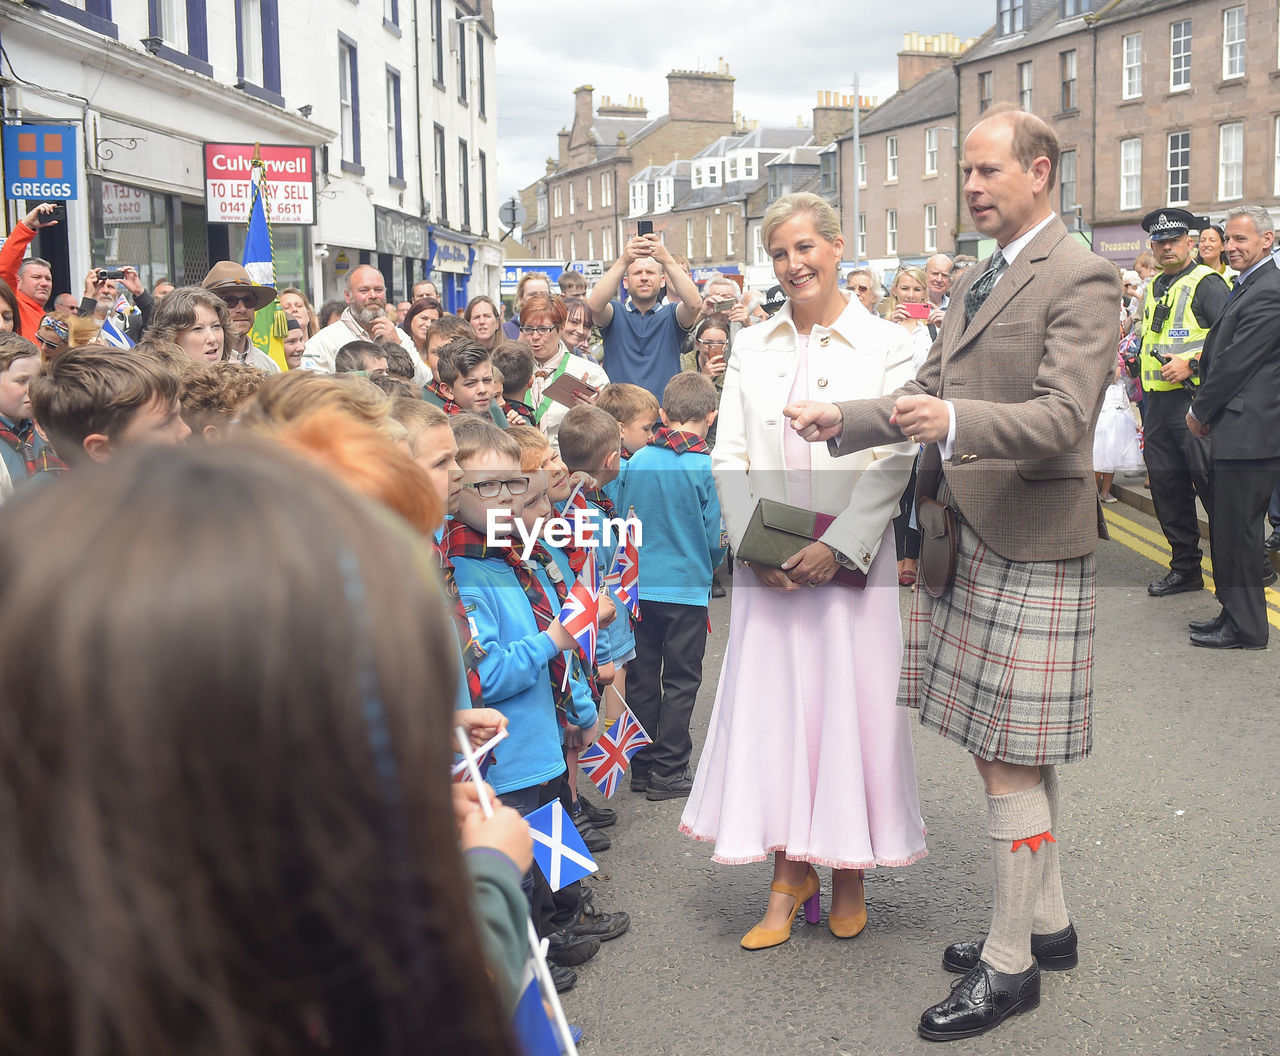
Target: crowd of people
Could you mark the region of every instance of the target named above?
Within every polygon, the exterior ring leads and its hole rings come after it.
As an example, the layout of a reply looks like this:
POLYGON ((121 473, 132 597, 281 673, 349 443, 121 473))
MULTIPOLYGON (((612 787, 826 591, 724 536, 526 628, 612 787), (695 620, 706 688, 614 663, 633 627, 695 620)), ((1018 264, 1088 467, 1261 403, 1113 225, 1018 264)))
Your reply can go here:
POLYGON ((1060 877, 1058 769, 1092 750, 1094 554, 1111 482, 1138 435, 1129 402, 1140 392, 1152 494, 1175 558, 1152 594, 1171 594, 1200 578, 1194 494, 1210 509, 1221 616, 1192 629, 1195 645, 1265 645, 1257 530, 1275 479, 1280 353, 1259 327, 1280 293, 1265 210, 1233 210, 1222 229, 1202 226, 1193 263, 1189 221, 1175 209, 1148 216, 1154 256, 1124 274, 1071 240, 1049 205, 1059 151, 1051 129, 1027 113, 995 111, 965 139, 965 196, 976 226, 1000 248, 984 262, 939 254, 887 281, 863 266, 842 277, 843 237, 831 206, 804 192, 773 202, 762 224, 777 286, 745 293, 726 275, 698 284, 655 235, 636 235, 594 287, 575 272, 522 277, 512 319, 484 295, 450 315, 427 280, 394 305, 376 267, 353 268, 340 301, 314 308, 303 291, 259 285, 234 261, 217 262, 199 286, 142 288, 136 272, 90 272, 79 304, 52 304, 49 263, 23 255, 49 210, 34 208, 0 251, 0 604, 19 617, 0 643, 0 668, 14 711, 0 726, 0 769, 8 844, 0 933, 25 961, 0 994, 0 1034, 7 1048, 57 1052, 90 1035, 99 1051, 512 1051, 507 1025, 520 994, 531 918, 559 992, 631 921, 582 880, 556 888, 534 864, 526 815, 558 800, 593 854, 610 852, 617 813, 589 792, 578 757, 627 712, 651 739, 630 761, 629 789, 651 801, 686 799, 679 827, 728 865, 773 860, 773 882, 741 947, 756 952, 788 941, 797 913, 821 921, 821 867, 830 869, 828 930, 849 940, 866 928, 865 869, 910 867, 927 853, 907 711, 973 755, 984 788, 995 900, 987 938, 947 945, 942 964, 965 978, 921 1017, 920 1034, 938 1041, 977 1035, 1040 1002, 1040 971, 1075 967, 1079 952, 1060 877), (733 578, 728 642, 700 761, 690 735, 719 571, 733 578), (576 509, 597 527, 626 515, 640 522, 638 605, 609 575, 627 539, 602 530, 592 548, 544 530, 576 509), (591 655, 559 618, 571 588, 592 561, 603 582, 591 655), (501 734, 481 787, 449 783, 456 725, 479 747, 501 734), (257 312, 276 302, 287 318, 283 368, 249 339, 257 312), (913 587, 904 645, 898 586, 913 587), (525 553, 494 525, 537 539, 525 553))

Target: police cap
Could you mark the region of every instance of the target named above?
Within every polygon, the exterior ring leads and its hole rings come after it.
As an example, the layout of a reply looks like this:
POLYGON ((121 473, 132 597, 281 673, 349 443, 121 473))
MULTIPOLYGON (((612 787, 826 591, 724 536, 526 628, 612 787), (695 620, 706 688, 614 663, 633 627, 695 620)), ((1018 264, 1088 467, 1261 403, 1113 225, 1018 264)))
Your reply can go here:
POLYGON ((1174 239, 1188 234, 1190 230, 1199 228, 1199 219, 1187 210, 1178 208, 1165 208, 1151 211, 1142 219, 1142 227, 1149 235, 1152 241, 1160 241, 1174 239))

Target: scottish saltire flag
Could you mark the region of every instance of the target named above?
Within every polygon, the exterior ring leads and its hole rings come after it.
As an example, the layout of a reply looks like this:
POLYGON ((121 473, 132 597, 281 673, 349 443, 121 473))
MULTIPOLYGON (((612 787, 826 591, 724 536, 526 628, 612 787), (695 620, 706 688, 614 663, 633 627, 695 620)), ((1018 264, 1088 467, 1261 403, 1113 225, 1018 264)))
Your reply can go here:
POLYGON ((108 316, 101 325, 100 338, 103 342, 118 348, 131 348, 135 346, 135 342, 108 316))
POLYGON ((609 799, 614 794, 629 763, 636 752, 653 742, 628 708, 624 710, 622 716, 588 749, 579 755, 579 768, 609 799))
POLYGON ((635 541, 633 524, 631 519, 634 515, 634 507, 629 512, 622 542, 617 551, 613 566, 607 576, 606 581, 634 618, 638 620, 640 616, 638 589, 638 548, 635 541))
POLYGON ((554 892, 597 871, 598 867, 560 801, 555 800, 524 817, 530 827, 535 861, 554 892))
MULTIPOLYGON (((255 283, 275 287, 275 275, 273 248, 269 219, 270 195, 259 150, 256 144, 251 168, 252 198, 245 245, 241 262, 255 283)), ((287 332, 287 317, 275 300, 256 313, 254 324, 248 335, 253 345, 270 357, 282 371, 288 369, 283 350, 283 340, 287 332)))
POLYGON ((513 1013, 512 1028, 523 1056, 561 1056, 563 1050, 557 1037, 554 1025, 545 1008, 541 991, 531 960, 526 962, 521 985, 521 996, 513 1013))
POLYGON ((560 622, 577 643, 587 666, 594 664, 598 631, 600 580, 598 565, 592 560, 588 560, 570 590, 558 617, 560 622))

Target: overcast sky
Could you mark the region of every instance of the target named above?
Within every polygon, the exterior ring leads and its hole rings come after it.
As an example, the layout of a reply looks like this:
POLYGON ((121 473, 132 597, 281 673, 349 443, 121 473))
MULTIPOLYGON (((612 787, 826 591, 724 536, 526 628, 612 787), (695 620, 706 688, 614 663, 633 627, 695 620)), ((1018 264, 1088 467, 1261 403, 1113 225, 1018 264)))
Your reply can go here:
POLYGON ((936 33, 951 32, 963 38, 979 35, 995 22, 995 0, 961 3, 950 0, 917 0, 904 8, 861 0, 807 0, 790 8, 763 0, 644 0, 640 3, 564 3, 560 0, 496 0, 496 53, 499 124, 498 192, 503 200, 544 173, 545 159, 556 154, 556 131, 572 124, 572 89, 584 83, 594 85, 596 107, 604 95, 623 102, 629 94, 643 97, 651 118, 667 112, 666 73, 675 68, 713 70, 722 57, 735 77, 735 109, 763 124, 794 126, 798 115, 810 119, 819 89, 851 94, 855 71, 860 76, 862 93, 884 100, 896 90, 897 55, 905 32, 936 33))

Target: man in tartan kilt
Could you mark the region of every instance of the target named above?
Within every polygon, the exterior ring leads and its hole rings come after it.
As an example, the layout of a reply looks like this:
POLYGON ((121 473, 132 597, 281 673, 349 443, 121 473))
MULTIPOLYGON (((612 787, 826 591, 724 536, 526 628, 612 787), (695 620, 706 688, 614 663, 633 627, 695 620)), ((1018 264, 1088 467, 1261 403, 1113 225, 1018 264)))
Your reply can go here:
POLYGON ((921 722, 971 752, 984 783, 995 885, 991 926, 985 940, 953 943, 943 954, 943 967, 965 975, 946 999, 923 1013, 918 1032, 933 1041, 975 1036, 1040 1003, 1040 969, 1067 969, 1077 964, 1077 939, 1063 899, 1059 866, 1057 765, 1081 759, 1091 751, 1094 549, 1106 532, 1091 471, 1092 434, 1114 363, 1121 287, 1113 267, 1071 239, 1051 204, 1060 149, 1054 131, 1032 114, 997 107, 970 131, 964 146, 965 195, 975 229, 996 242, 997 251, 958 280, 939 336, 916 379, 886 398, 840 404, 796 403, 785 410, 804 439, 827 441, 841 455, 907 437, 925 444, 917 495, 936 497, 958 513, 958 555, 953 585, 937 599, 917 588, 908 627, 898 703, 920 709, 921 722))

